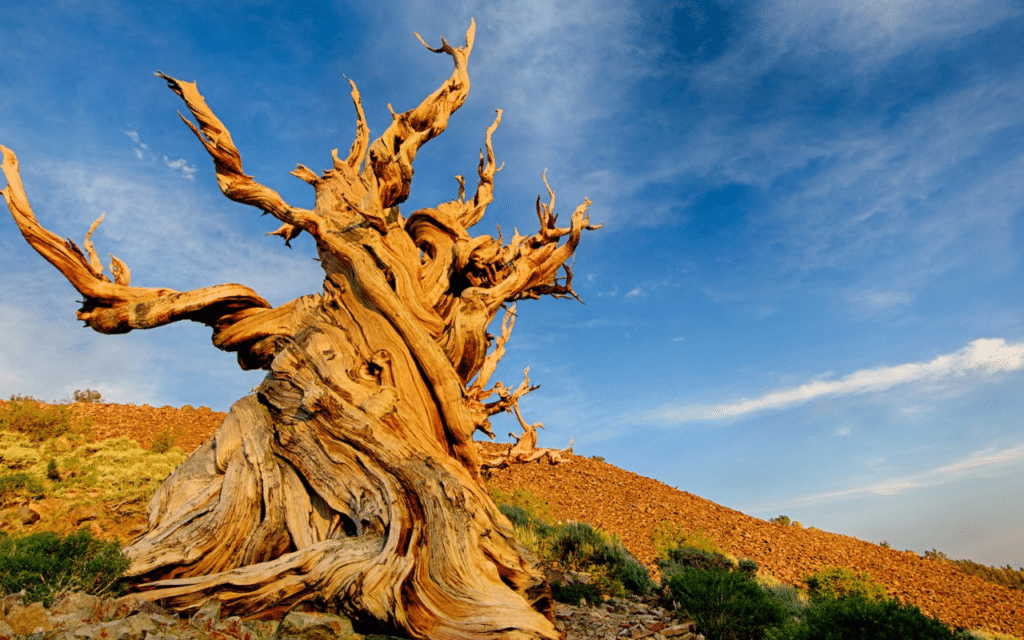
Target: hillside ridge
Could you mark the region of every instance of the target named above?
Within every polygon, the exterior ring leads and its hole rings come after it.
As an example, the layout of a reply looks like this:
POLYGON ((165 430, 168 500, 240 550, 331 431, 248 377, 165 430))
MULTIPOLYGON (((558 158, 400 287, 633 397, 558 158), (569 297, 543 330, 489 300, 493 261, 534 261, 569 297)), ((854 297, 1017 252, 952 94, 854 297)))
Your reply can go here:
MULTIPOLYGON (((555 519, 585 521, 620 537, 627 549, 646 565, 652 566, 656 555, 648 534, 662 521, 675 522, 692 531, 700 530, 735 556, 751 558, 781 581, 799 586, 802 577, 827 566, 840 566, 870 573, 894 595, 955 627, 990 629, 1024 638, 1024 593, 997 585, 963 572, 949 564, 919 557, 915 552, 894 550, 844 535, 767 522, 662 483, 600 461, 573 455, 568 463, 554 466, 534 463, 489 472, 487 484, 509 492, 524 487, 548 503, 555 519)), ((91 430, 95 439, 126 436, 147 449, 163 433, 174 434, 174 444, 189 452, 212 435, 226 414, 203 407, 198 409, 91 403, 70 404, 75 416, 92 418, 91 430)), ((139 525, 144 524, 144 514, 138 514, 139 525)))

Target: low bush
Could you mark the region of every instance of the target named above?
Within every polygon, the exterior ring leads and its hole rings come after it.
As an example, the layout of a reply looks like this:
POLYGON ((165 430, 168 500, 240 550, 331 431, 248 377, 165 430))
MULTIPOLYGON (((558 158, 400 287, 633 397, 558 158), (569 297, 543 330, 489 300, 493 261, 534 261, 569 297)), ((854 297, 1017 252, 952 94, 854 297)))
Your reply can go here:
MULTIPOLYGON (((697 570, 731 571, 737 568, 736 563, 726 556, 720 553, 706 551, 702 549, 690 547, 676 547, 669 550, 666 557, 658 561, 658 565, 664 575, 671 575, 686 569, 697 570)), ((752 573, 756 575, 756 562, 752 573)))
POLYGON ((735 558, 704 533, 702 529, 692 532, 686 529, 679 524, 667 521, 662 521, 655 528, 651 534, 651 540, 658 559, 666 559, 670 550, 676 548, 694 548, 713 554, 719 554, 734 561, 735 558))
POLYGON ((869 601, 881 601, 890 598, 884 586, 876 581, 866 572, 856 573, 847 568, 829 567, 803 578, 803 582, 808 586, 809 595, 813 601, 831 600, 845 596, 858 596, 869 601))
POLYGON ((708 570, 685 568, 668 575, 665 581, 667 604, 684 612, 696 622, 699 630, 705 637, 726 640, 760 640, 765 637, 768 630, 783 624, 790 618, 785 605, 741 572, 713 569, 708 570))
POLYGON ((596 604, 602 601, 600 590, 595 586, 590 584, 575 583, 571 584, 555 583, 551 585, 552 591, 552 596, 554 600, 575 606, 577 606, 583 601, 592 604, 596 604))
POLYGON ((790 518, 785 515, 780 515, 775 518, 770 519, 769 522, 782 525, 783 526, 789 526, 791 522, 790 518))
POLYGON ((155 435, 150 449, 155 453, 165 453, 173 447, 178 435, 179 434, 175 433, 168 429, 163 429, 155 435))
POLYGON ((68 590, 81 591, 92 595, 119 594, 124 591, 120 581, 131 562, 121 553, 119 543, 97 540, 84 528, 77 532, 62 536, 50 531, 21 536, 0 537, 0 592, 5 595, 25 590, 25 600, 32 602, 41 602, 48 607, 57 595, 68 590))
POLYGON ((500 507, 505 506, 521 508, 527 517, 532 520, 547 525, 553 525, 555 520, 550 511, 549 505, 530 490, 521 488, 510 493, 493 486, 488 491, 493 501, 500 507))
POLYGON ((34 476, 24 472, 14 472, 0 475, 0 505, 6 504, 8 500, 18 497, 39 498, 45 494, 45 489, 41 480, 34 476))
POLYGON ((896 600, 869 600, 859 595, 849 595, 838 598, 819 600, 807 608, 799 622, 782 626, 768 633, 769 640, 861 640, 867 638, 874 640, 949 640, 954 637, 951 629, 940 621, 925 615, 915 606, 903 604, 896 600))
POLYGON ((646 568, 627 551, 620 541, 592 527, 588 523, 572 522, 557 526, 552 531, 545 548, 545 559, 563 568, 591 573, 596 587, 603 593, 613 596, 624 596, 627 591, 639 594, 647 594, 655 586, 646 568))
POLYGON ((86 389, 84 390, 75 390, 73 393, 73 400, 77 403, 97 403, 102 402, 101 392, 90 389, 86 389))
POLYGON ((0 409, 0 430, 12 431, 26 434, 33 442, 39 442, 64 435, 83 431, 83 425, 77 424, 69 407, 61 405, 45 406, 32 399, 13 396, 5 408, 0 409))

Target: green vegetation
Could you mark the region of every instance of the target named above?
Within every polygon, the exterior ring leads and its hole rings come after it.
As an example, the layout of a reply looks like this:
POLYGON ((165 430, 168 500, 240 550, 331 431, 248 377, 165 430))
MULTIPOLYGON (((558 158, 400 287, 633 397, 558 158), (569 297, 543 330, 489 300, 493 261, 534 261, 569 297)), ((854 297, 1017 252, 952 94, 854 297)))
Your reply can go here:
POLYGON ((163 429, 155 435, 151 447, 151 451, 158 454, 167 453, 173 446, 179 434, 175 433, 168 429, 163 429))
POLYGON ((954 637, 951 629, 939 620, 927 616, 914 606, 902 604, 897 600, 886 600, 872 601, 857 595, 848 595, 838 598, 825 598, 809 606, 800 620, 774 629, 766 636, 772 640, 860 640, 868 637, 874 640, 948 640, 954 637))
POLYGON ((660 560, 667 558, 671 549, 679 548, 688 548, 697 549, 710 554, 717 554, 723 556, 733 563, 737 562, 736 558, 721 547, 704 533, 702 529, 692 532, 675 523, 667 521, 661 521, 651 534, 651 541, 656 553, 656 557, 660 560))
POLYGON ((713 569, 708 570, 685 568, 668 574, 665 581, 671 604, 684 611, 697 622, 699 630, 705 637, 735 640, 761 640, 770 628, 781 625, 787 620, 787 612, 782 603, 760 587, 746 575, 736 571, 713 569))
POLYGON ((789 517, 785 515, 780 515, 775 518, 770 519, 769 522, 785 526, 789 526, 791 522, 789 517))
POLYGON ((157 487, 186 457, 181 448, 171 447, 162 452, 148 451, 124 437, 91 443, 82 435, 68 433, 38 441, 35 434, 0 427, 0 505, 25 498, 60 497, 87 489, 92 499, 99 501, 115 500, 131 502, 148 500, 157 487))
POLYGON ((44 495, 45 489, 41 481, 28 473, 22 472, 14 472, 0 475, 0 506, 4 506, 13 499, 28 498, 38 498, 44 495))
POLYGON ((511 494, 492 487, 490 493, 502 512, 513 524, 517 541, 542 562, 566 570, 585 573, 590 576, 591 584, 552 584, 554 599, 575 604, 582 599, 595 603, 601 595, 622 597, 629 593, 644 594, 650 592, 654 584, 646 568, 627 551, 620 540, 586 523, 575 522, 555 523, 547 503, 528 490, 520 489, 511 494))
POLYGON ((811 600, 815 602, 838 599, 847 596, 857 596, 868 601, 876 602, 888 599, 888 593, 884 586, 876 581, 866 572, 856 573, 846 568, 828 567, 806 577, 802 580, 807 586, 811 600))
POLYGON ((98 403, 102 402, 102 397, 100 392, 89 389, 77 390, 73 392, 73 400, 77 403, 98 403))
POLYGON ((81 591, 92 595, 121 594, 123 590, 119 581, 130 564, 129 558, 122 556, 119 543, 97 540, 86 529, 64 536, 49 531, 23 536, 7 536, 0 533, 0 593, 5 595, 25 590, 25 599, 30 602, 38 601, 49 607, 56 596, 65 591, 81 591))
POLYGON ((20 396, 12 396, 6 407, 0 408, 0 431, 11 431, 25 434, 35 443, 62 436, 80 436, 88 431, 88 424, 75 419, 69 407, 62 405, 45 406, 30 397, 20 396))
POLYGON ((1009 564, 1003 567, 988 566, 968 560, 951 560, 943 552, 933 549, 924 553, 924 558, 939 562, 950 564, 964 572, 981 578, 985 580, 1011 589, 1024 590, 1024 568, 1015 569, 1009 564))

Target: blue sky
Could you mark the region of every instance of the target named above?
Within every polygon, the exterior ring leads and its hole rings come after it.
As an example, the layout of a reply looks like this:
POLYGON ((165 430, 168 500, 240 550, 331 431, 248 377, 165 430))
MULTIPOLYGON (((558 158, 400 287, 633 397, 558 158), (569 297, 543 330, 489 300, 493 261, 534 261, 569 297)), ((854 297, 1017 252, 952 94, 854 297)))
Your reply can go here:
MULTIPOLYGON (((816 2, 540 2, 468 3, 220 2, 137 3, 90 0, 6 6, 0 26, 0 143, 17 152, 28 196, 42 224, 79 241, 101 211, 107 216, 92 240, 130 265, 134 284, 188 289, 231 281, 249 285, 275 305, 320 288, 320 273, 307 237, 287 248, 266 233, 278 224, 220 195, 208 156, 175 113, 184 106, 154 71, 195 82, 234 137, 247 171, 297 206, 312 205, 312 190, 287 173, 298 163, 326 169, 332 148, 348 149, 356 126, 345 77, 357 82, 373 135, 385 129, 389 101, 399 112, 415 105, 451 73, 450 59, 426 51, 413 36, 461 43, 471 15, 478 24, 469 98, 443 135, 420 150, 407 212, 454 198, 456 174, 471 175, 495 108, 505 112, 493 142, 499 163, 494 202, 477 232, 536 230, 534 204, 545 168, 564 216, 589 196, 592 219, 605 227, 584 237, 575 261, 576 289, 587 304, 555 299, 524 303, 497 378, 514 385, 527 365, 540 388, 521 403, 527 421, 544 421, 543 445, 574 449, 764 519, 783 513, 807 525, 920 552, 931 548, 989 564, 1024 566, 1024 431, 1021 414, 1024 373, 1024 263, 1024 10, 1020 2, 816 2)), ((0 397, 18 393, 59 400, 82 388, 98 389, 108 401, 227 408, 262 378, 211 346, 209 329, 184 323, 120 336, 100 336, 75 322, 77 293, 23 241, 10 217, 0 217, 0 397)), ((514 428, 511 420, 495 423, 498 434, 514 428)))

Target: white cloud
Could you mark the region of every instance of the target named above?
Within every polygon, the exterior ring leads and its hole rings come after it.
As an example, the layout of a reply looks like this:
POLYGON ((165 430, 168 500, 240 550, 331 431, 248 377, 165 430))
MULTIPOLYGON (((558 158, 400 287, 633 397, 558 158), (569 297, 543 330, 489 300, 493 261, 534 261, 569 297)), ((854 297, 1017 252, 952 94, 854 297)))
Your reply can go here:
POLYGON ((841 427, 834 432, 837 437, 847 437, 852 435, 852 430, 848 427, 841 427))
POLYGON ((869 494, 884 496, 891 496, 906 490, 942 485, 952 481, 960 481, 990 473, 1017 467, 1024 461, 1024 446, 1006 449, 973 454, 966 459, 952 464, 924 471, 907 478, 894 478, 844 490, 808 495, 777 503, 766 509, 750 509, 754 511, 775 511, 786 508, 822 503, 855 496, 869 494))
POLYGON ((631 290, 626 293, 624 297, 628 299, 642 296, 644 291, 638 286, 631 289, 631 290))
POLYGON ((198 171, 196 167, 188 165, 184 159, 180 159, 172 161, 165 155, 163 159, 165 163, 169 168, 181 171, 182 177, 190 181, 194 181, 194 174, 198 171))
POLYGON ((762 410, 779 409, 802 404, 817 398, 883 391, 899 385, 923 381, 930 382, 969 375, 992 375, 1000 372, 1020 370, 1024 365, 1024 342, 1008 345, 1004 339, 978 339, 956 352, 939 356, 929 361, 860 370, 836 380, 820 378, 799 386, 777 390, 752 399, 704 408, 693 406, 665 408, 654 414, 651 418, 677 422, 735 417, 762 410))

